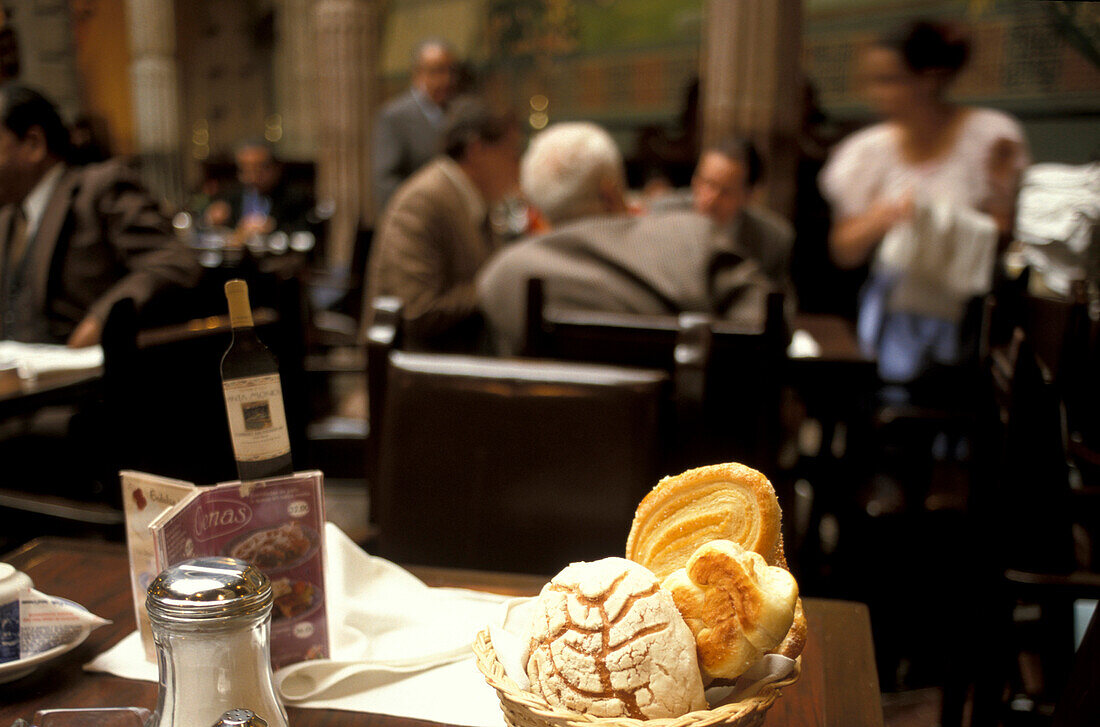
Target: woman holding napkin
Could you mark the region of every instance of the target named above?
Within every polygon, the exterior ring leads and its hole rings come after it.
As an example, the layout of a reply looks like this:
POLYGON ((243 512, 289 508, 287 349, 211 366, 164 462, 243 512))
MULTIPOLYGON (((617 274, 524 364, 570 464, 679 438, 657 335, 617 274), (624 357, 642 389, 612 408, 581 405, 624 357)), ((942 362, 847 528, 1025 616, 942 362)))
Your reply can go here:
POLYGON ((934 362, 949 365, 959 362, 959 324, 969 298, 989 291, 998 240, 1010 232, 1018 177, 1028 160, 1026 141, 1018 121, 999 111, 952 104, 945 93, 968 59, 968 43, 959 30, 936 22, 915 21, 865 50, 859 68, 868 100, 883 121, 855 133, 839 144, 821 174, 820 185, 835 214, 829 244, 834 261, 847 268, 871 262, 871 275, 860 296, 859 342, 878 358, 880 373, 885 381, 909 382, 934 362))

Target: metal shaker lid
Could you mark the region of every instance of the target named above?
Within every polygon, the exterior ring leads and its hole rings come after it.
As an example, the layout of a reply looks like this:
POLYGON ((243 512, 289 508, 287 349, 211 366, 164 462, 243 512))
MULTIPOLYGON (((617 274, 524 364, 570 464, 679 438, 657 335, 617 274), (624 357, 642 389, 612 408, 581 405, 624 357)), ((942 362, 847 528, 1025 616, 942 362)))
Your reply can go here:
POLYGON ((267 722, 247 709, 234 709, 225 712, 213 727, 267 727, 267 722))
POLYGON ((168 568, 156 577, 147 590, 146 605, 151 621, 163 623, 192 623, 254 615, 263 615, 270 610, 272 602, 272 589, 269 579, 254 566, 242 560, 226 557, 203 557, 184 561, 168 568))

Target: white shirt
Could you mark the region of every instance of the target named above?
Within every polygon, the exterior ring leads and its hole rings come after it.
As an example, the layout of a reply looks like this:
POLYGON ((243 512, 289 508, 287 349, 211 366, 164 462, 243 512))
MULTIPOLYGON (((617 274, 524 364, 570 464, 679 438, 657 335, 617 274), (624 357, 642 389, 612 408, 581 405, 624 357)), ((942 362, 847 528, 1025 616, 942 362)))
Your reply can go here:
POLYGON ((58 162, 46 172, 24 200, 22 204, 23 211, 26 221, 26 240, 32 240, 39 227, 49 201, 64 171, 64 163, 58 162))
POLYGON ((876 124, 853 134, 838 145, 820 175, 820 188, 838 220, 860 215, 879 199, 896 200, 911 192, 917 202, 950 201, 957 205, 974 209, 980 206, 990 194, 987 166, 992 146, 1001 138, 1018 143, 1025 151, 1016 158, 1018 172, 1028 164, 1027 143, 1019 123, 1009 115, 992 109, 969 108, 950 150, 939 158, 916 164, 906 161, 903 156, 896 126, 889 123, 876 124))

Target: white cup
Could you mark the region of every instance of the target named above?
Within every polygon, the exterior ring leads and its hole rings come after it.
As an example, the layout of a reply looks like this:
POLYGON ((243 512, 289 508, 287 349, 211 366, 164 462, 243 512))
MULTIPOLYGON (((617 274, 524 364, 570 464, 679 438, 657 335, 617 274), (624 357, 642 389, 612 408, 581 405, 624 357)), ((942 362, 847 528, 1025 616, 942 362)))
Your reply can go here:
POLYGON ((0 563, 0 664, 20 659, 20 595, 31 589, 33 585, 30 577, 6 563, 0 563))

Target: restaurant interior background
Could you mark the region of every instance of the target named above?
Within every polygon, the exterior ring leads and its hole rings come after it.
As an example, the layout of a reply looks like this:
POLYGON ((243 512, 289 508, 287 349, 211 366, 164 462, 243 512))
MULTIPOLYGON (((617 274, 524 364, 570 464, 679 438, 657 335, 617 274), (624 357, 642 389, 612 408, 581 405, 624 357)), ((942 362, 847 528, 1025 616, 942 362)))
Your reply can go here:
MULTIPOLYGON (((421 38, 436 35, 454 44, 470 83, 491 99, 517 110, 528 135, 558 121, 587 119, 607 127, 624 153, 632 186, 638 188, 657 164, 680 186, 689 180, 700 142, 735 129, 758 140, 770 165, 760 201, 793 220, 801 238, 817 238, 817 246, 795 254, 793 274, 804 312, 850 315, 856 281, 830 266, 823 248, 826 229, 812 182, 834 143, 872 119, 856 87, 855 57, 878 34, 916 16, 961 20, 971 28, 975 53, 953 90, 955 100, 1009 111, 1023 123, 1034 161, 1086 164, 1100 155, 1100 5, 1012 0, 744 0, 298 0, 1 0, 0 68, 54 98, 68 122, 83 119, 110 153, 136 159, 148 184, 175 207, 200 204, 207 180, 232 178, 232 147, 242 139, 263 136, 294 172, 315 185, 318 199, 331 200, 331 218, 314 261, 318 276, 356 276, 363 259, 357 245, 375 222, 369 181, 370 123, 383 101, 408 87, 411 52, 421 38), (722 61, 734 71, 707 73, 722 61)), ((844 524, 854 534, 837 547, 837 518, 813 519, 812 546, 792 558, 807 593, 870 603, 881 680, 891 724, 935 724, 951 667, 967 637, 953 617, 974 594, 965 563, 979 534, 969 516, 970 461, 924 453, 918 468, 931 480, 923 503, 896 510, 890 497, 875 499, 879 482, 912 467, 912 459, 822 472, 824 482, 858 473, 867 480, 850 499, 862 516, 844 524)), ((313 318, 321 330, 305 354, 304 401, 297 410, 310 463, 330 476, 330 511, 356 539, 370 547, 363 469, 367 424, 342 415, 341 396, 363 377, 363 352, 313 318)), ((788 523, 820 515, 799 487, 845 435, 784 420, 788 446, 781 486, 788 523)), ((1025 692, 1053 693, 1022 657, 1025 692)), ((1021 702, 1019 724, 1042 724, 1050 715, 1021 702)), ((1047 638, 1037 622, 1025 637, 1047 638)), ((117 538, 122 529, 105 526, 101 532, 117 538)), ((358 300, 340 313, 358 314, 358 300)))

